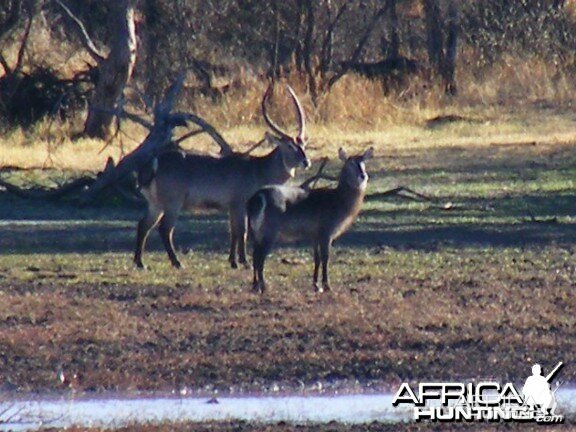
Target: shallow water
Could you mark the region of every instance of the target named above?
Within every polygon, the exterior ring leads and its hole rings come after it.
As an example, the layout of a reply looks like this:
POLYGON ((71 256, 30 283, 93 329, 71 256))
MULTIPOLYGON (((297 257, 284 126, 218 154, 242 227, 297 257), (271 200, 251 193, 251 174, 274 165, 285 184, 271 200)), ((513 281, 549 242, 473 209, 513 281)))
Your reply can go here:
POLYGON ((194 422, 240 420, 259 422, 277 422, 282 421, 298 423, 308 422, 325 423, 332 421, 348 423, 368 423, 374 421, 396 422, 409 419, 410 415, 406 410, 391 409, 392 395, 347 395, 340 396, 225 397, 217 399, 218 403, 209 403, 209 398, 156 397, 152 398, 120 398, 110 397, 88 398, 81 397, 73 399, 66 398, 7 402, 0 404, 0 412, 9 409, 3 415, 5 421, 11 422, 3 424, 0 417, 0 429, 17 430, 35 430, 43 426, 60 427, 75 425, 86 427, 116 427, 133 423, 184 421, 194 422))
POLYGON ((9 227, 13 226, 22 227, 40 227, 63 226, 76 226, 101 224, 106 223, 101 221, 81 220, 16 220, 17 219, 12 220, 8 219, 9 220, 0 220, 0 227, 9 227))
MULTIPOLYGON (((243 421, 270 423, 283 421, 293 423, 327 423, 333 421, 351 424, 361 424, 375 421, 384 422, 411 421, 413 411, 409 408, 392 408, 392 394, 353 395, 323 396, 218 397, 217 403, 209 403, 209 398, 168 396, 128 397, 117 395, 88 396, 49 398, 23 399, 0 397, 0 430, 28 431, 48 427, 65 428, 73 425, 85 427, 120 427, 124 425, 138 423, 229 421, 243 421)), ((557 394, 559 413, 573 416, 576 412, 576 389, 559 389, 557 394)))

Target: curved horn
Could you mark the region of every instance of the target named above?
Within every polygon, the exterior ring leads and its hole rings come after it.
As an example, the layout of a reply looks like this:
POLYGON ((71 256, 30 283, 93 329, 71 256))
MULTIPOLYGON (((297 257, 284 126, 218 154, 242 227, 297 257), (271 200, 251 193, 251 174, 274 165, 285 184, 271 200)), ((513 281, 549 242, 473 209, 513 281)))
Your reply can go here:
POLYGON ((265 120, 268 125, 274 132, 283 137, 287 138, 291 138, 290 135, 285 132, 273 121, 271 119, 268 115, 266 109, 266 104, 271 94, 274 86, 270 84, 263 97, 261 107, 262 105, 262 110, 263 116, 265 120))
POLYGON ((299 123, 299 129, 298 137, 301 141, 304 139, 306 127, 306 123, 304 111, 300 102, 295 92, 291 86, 287 85, 287 88, 290 94, 295 105, 296 110, 299 123))

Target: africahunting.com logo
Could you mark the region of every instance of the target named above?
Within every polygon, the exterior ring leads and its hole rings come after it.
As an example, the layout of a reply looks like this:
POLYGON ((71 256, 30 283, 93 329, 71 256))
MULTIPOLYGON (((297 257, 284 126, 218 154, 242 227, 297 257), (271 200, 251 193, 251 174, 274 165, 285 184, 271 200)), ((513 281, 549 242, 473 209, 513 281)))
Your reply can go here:
POLYGON ((520 393, 512 383, 503 384, 492 381, 482 381, 475 383, 441 382, 433 382, 419 383, 416 392, 412 389, 408 383, 403 383, 395 394, 392 404, 396 407, 401 406, 414 406, 414 420, 419 421, 427 420, 443 422, 484 421, 510 421, 548 423, 560 423, 564 422, 564 416, 556 413, 557 403, 555 394, 559 385, 552 391, 550 383, 563 366, 563 362, 559 362, 548 375, 543 376, 541 366, 537 364, 532 365, 532 375, 527 378, 520 393))

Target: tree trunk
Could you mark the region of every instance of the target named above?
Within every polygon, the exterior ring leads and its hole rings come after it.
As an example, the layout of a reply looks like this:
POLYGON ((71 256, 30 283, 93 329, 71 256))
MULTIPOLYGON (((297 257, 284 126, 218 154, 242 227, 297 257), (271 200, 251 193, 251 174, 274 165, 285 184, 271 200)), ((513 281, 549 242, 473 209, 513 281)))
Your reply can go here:
POLYGON ((448 8, 448 16, 446 22, 446 41, 444 41, 444 24, 438 0, 422 0, 424 8, 427 36, 427 47, 430 66, 433 71, 433 75, 441 79, 445 93, 452 96, 456 94, 457 90, 455 78, 455 71, 457 51, 458 25, 458 15, 457 7, 454 1, 450 1, 448 8))
POLYGON ((441 15, 438 0, 423 0, 427 37, 427 49, 430 66, 433 67, 436 73, 440 73, 443 65, 443 44, 444 46, 442 31, 441 15))
POLYGON ((108 139, 111 135, 114 116, 111 114, 132 74, 136 59, 136 40, 134 16, 134 10, 130 0, 116 0, 111 3, 108 21, 112 33, 109 56, 99 65, 99 76, 90 105, 87 119, 85 125, 84 134, 90 137, 108 139))
POLYGON ((304 38, 303 51, 303 57, 304 65, 308 80, 308 85, 312 100, 316 107, 318 100, 318 90, 316 78, 316 71, 313 64, 314 38, 316 22, 314 2, 313 0, 307 0, 303 3, 306 10, 306 30, 304 38))
POLYGON ((399 57, 400 45, 399 28, 399 24, 398 20, 396 0, 390 0, 390 24, 391 34, 390 43, 386 58, 390 58, 395 59, 399 57))
POLYGON ((320 66, 319 68, 323 79, 327 72, 332 68, 333 52, 334 35, 334 31, 335 19, 333 22, 333 9, 331 0, 325 0, 327 19, 328 23, 328 27, 322 46, 320 57, 320 66))
POLYGON ((448 15, 448 27, 446 45, 446 50, 442 70, 442 76, 444 83, 445 93, 451 96, 455 96, 457 93, 457 89, 455 76, 455 72, 457 52, 458 26, 458 11, 454 1, 452 1, 449 6, 448 15))

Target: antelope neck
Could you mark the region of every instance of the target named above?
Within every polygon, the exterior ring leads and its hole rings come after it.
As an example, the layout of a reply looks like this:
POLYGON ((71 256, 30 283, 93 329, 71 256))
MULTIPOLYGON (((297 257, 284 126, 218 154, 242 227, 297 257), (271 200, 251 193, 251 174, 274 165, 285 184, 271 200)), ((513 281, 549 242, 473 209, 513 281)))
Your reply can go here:
POLYGON ((293 169, 286 166, 280 147, 276 147, 269 155, 263 157, 262 160, 266 174, 270 183, 284 183, 288 180, 293 176, 293 169))

